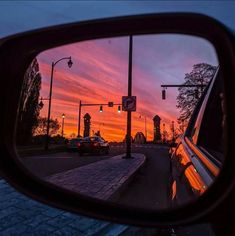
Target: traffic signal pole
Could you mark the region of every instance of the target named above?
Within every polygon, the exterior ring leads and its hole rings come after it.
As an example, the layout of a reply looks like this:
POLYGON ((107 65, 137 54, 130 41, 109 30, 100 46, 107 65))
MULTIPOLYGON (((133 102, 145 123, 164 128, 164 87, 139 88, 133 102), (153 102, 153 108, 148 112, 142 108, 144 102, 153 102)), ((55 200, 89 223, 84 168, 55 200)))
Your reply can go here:
POLYGON ((79 102, 78 122, 78 133, 77 137, 81 137, 81 115, 82 107, 87 106, 87 107, 90 106, 101 106, 99 107, 106 106, 110 107, 117 106, 118 106, 118 111, 119 113, 121 109, 121 105, 123 104, 119 103, 112 103, 114 102, 102 103, 93 104, 89 103, 91 104, 85 103, 85 104, 81 102, 81 99, 79 102))
MULTIPOLYGON (((128 96, 131 97, 132 95, 132 61, 133 43, 133 37, 134 36, 130 35, 129 42, 129 57, 128 74, 128 96)), ((127 126, 126 143, 126 154, 123 158, 129 159, 127 158, 132 158, 131 153, 131 118, 131 111, 127 111, 127 126)))

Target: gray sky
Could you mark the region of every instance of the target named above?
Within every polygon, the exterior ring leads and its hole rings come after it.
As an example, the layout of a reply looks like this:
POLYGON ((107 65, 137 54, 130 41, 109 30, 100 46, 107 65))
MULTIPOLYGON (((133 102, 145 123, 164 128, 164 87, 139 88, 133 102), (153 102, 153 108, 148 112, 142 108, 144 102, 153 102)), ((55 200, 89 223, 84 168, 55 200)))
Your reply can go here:
POLYGON ((47 26, 84 20, 125 15, 149 13, 168 12, 194 12, 206 14, 218 19, 231 28, 235 29, 235 1, 0 1, 0 37, 2 37, 19 32, 26 31, 32 29, 39 28, 47 26))

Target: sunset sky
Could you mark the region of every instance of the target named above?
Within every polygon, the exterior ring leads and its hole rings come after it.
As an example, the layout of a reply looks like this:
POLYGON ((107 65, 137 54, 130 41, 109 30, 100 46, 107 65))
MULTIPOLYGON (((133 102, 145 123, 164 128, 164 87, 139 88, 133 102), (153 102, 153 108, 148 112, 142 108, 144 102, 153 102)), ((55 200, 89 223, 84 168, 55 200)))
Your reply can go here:
MULTIPOLYGON (((128 57, 129 37, 120 37, 87 41, 56 48, 43 52, 37 58, 42 78, 42 82, 41 97, 48 98, 50 81, 51 63, 63 57, 72 57, 73 64, 72 68, 68 68, 66 60, 59 62, 55 67, 52 97, 51 118, 57 118, 61 123, 63 112, 66 116, 64 130, 65 136, 68 137, 74 132, 77 136, 78 124, 78 108, 80 99, 84 103, 107 103, 111 101, 115 103, 121 103, 121 97, 127 95, 128 63, 128 57)), ((212 45, 205 40, 197 37, 182 35, 163 34, 157 35, 134 36, 133 41, 133 87, 132 94, 137 96, 137 111, 132 113, 132 136, 139 131, 145 133, 145 116, 147 123, 147 134, 148 140, 153 140, 153 123, 152 118, 156 115, 161 116, 161 126, 164 122, 168 131, 171 121, 175 121, 179 115, 179 111, 176 107, 176 97, 178 93, 178 88, 167 88, 167 100, 162 100, 161 95, 161 84, 183 84, 185 73, 190 73, 194 64, 201 63, 207 63, 217 67, 218 63, 216 53, 212 45)), ((82 107, 82 117, 88 112, 91 116, 91 133, 100 130, 103 137, 109 141, 122 141, 126 132, 126 112, 117 113, 117 106, 111 108, 106 106, 103 107, 103 112, 99 113, 99 106, 95 107, 82 107)), ((47 117, 48 102, 44 100, 44 106, 40 115, 44 117, 47 117)), ((83 118, 81 121, 81 134, 83 134, 83 118)))

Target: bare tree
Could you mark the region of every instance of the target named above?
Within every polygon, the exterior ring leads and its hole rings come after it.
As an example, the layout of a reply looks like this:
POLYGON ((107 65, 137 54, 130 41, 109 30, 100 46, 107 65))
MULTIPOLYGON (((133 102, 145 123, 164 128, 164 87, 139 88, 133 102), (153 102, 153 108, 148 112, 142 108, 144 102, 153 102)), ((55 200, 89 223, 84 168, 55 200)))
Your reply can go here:
MULTIPOLYGON (((40 135, 46 135, 47 131, 47 118, 45 117, 39 117, 38 120, 38 124, 35 130, 34 129, 34 134, 35 136, 40 135)), ((56 135, 58 132, 60 128, 60 127, 59 123, 57 119, 53 120, 55 119, 50 119, 50 135, 49 133, 50 137, 52 135, 56 135)))
POLYGON ((192 71, 189 73, 185 74, 185 85, 202 85, 198 88, 192 87, 182 87, 178 88, 179 94, 177 97, 177 105, 176 107, 180 109, 180 115, 178 118, 178 123, 181 124, 187 124, 192 114, 199 99, 203 93, 204 89, 205 89, 205 85, 207 85, 213 77, 217 68, 218 67, 214 66, 204 63, 194 64, 192 71))

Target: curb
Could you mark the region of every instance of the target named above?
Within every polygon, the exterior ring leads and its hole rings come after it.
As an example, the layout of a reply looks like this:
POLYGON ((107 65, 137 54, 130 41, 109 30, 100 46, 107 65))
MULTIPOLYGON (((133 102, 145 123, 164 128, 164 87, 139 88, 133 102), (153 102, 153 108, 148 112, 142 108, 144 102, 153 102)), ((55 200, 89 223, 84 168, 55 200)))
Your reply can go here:
MULTIPOLYGON (((145 167, 146 163, 146 157, 144 154, 140 154, 144 156, 144 159, 140 166, 136 169, 124 183, 106 200, 111 201, 119 201, 117 200, 121 197, 120 196, 126 189, 131 183, 137 174, 145 167)), ((133 156, 137 153, 132 153, 132 157, 133 156)))
POLYGON ((131 154, 135 157, 129 160, 127 159, 121 159, 124 154, 115 156, 111 158, 103 160, 86 165, 62 172, 52 175, 46 177, 45 180, 46 181, 65 189, 71 190, 78 193, 86 196, 95 198, 103 200, 111 200, 113 201, 118 198, 123 190, 127 185, 133 178, 137 172, 144 164, 146 160, 146 156, 144 154, 136 153, 131 154))

